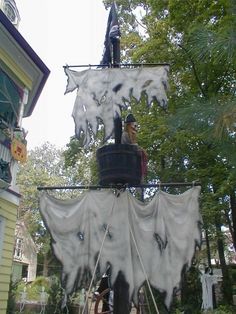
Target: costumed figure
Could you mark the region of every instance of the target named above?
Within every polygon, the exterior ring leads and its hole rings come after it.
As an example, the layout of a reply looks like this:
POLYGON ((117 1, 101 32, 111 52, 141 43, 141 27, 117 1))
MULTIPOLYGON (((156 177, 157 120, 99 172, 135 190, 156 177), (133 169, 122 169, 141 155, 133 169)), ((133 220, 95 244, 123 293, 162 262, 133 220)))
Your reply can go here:
POLYGON ((213 285, 217 283, 218 281, 218 276, 212 274, 212 272, 210 268, 208 266, 205 270, 205 272, 201 272, 202 293, 202 310, 206 310, 213 309, 213 285))
MULTIPOLYGON (((138 145, 137 143, 137 139, 138 125, 134 116, 131 113, 127 115, 127 116, 124 123, 124 130, 122 134, 121 141, 122 144, 138 145)), ((142 182, 147 173, 147 154, 145 150, 140 147, 139 148, 139 149, 141 157, 141 164, 142 182)))
POLYGON ((105 274, 103 275, 98 288, 95 292, 95 296, 98 297, 102 292, 109 291, 106 293, 104 293, 102 305, 102 312, 107 313, 111 313, 108 311, 112 311, 113 307, 113 292, 110 287, 111 287, 110 280, 111 271, 110 266, 109 266, 105 274))
POLYGON ((132 115, 134 114, 128 114, 125 120, 124 125, 124 130, 122 134, 121 143, 124 144, 128 144, 137 145, 137 137, 138 125, 134 116, 132 115))

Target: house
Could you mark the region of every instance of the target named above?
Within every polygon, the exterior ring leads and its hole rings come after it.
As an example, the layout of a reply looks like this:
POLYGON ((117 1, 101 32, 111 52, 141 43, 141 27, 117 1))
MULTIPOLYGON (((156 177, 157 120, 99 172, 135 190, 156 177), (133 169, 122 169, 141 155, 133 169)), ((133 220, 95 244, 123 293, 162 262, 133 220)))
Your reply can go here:
POLYGON ((14 282, 18 281, 22 279, 27 282, 34 281, 36 277, 37 265, 37 248, 24 223, 24 222, 19 220, 16 224, 15 235, 15 242, 13 258, 12 273, 12 281, 14 282))
POLYGON ((47 79, 50 71, 23 37, 17 29, 19 23, 20 17, 14 0, 0 0, 0 314, 5 314, 6 310, 12 267, 12 262, 15 240, 15 230, 20 196, 19 191, 16 185, 16 179, 18 163, 25 161, 27 152, 26 147, 25 133, 22 127, 22 119, 31 115, 47 79))

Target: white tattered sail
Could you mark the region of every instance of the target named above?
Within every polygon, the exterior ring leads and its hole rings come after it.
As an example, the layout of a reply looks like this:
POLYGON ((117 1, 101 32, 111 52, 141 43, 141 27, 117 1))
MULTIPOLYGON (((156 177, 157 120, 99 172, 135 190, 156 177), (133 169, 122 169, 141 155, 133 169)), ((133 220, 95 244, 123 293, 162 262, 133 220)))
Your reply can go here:
POLYGON ((72 115, 75 122, 75 134, 78 139, 83 133, 84 137, 84 146, 90 143, 90 130, 96 135, 98 128, 99 119, 102 119, 105 129, 105 140, 112 136, 114 125, 113 118, 120 115, 120 110, 126 107, 126 104, 130 102, 133 96, 138 102, 144 92, 146 96, 147 105, 150 105, 155 99, 161 107, 166 108, 167 104, 167 99, 166 92, 167 88, 168 72, 169 67, 166 64, 154 67, 121 68, 91 69, 79 72, 71 70, 66 67, 65 72, 68 78, 65 94, 73 91, 77 88, 77 94, 72 115))
POLYGON ((129 298, 137 305, 137 293, 147 278, 152 286, 165 293, 165 302, 168 308, 171 302, 174 289, 179 287, 184 266, 190 266, 196 244, 200 244, 201 235, 200 228, 201 219, 198 200, 201 187, 194 187, 179 195, 172 195, 161 191, 155 195, 149 203, 142 203, 126 191, 120 193, 119 197, 110 190, 85 192, 79 199, 61 200, 57 199, 45 193, 41 194, 40 203, 40 210, 45 223, 51 235, 54 253, 63 266, 62 279, 66 294, 70 294, 75 290, 84 287, 86 283, 84 281, 89 272, 92 274, 95 268, 96 261, 100 251, 99 268, 102 275, 106 271, 107 263, 111 264, 111 284, 113 285, 119 272, 122 272, 129 286, 129 298))

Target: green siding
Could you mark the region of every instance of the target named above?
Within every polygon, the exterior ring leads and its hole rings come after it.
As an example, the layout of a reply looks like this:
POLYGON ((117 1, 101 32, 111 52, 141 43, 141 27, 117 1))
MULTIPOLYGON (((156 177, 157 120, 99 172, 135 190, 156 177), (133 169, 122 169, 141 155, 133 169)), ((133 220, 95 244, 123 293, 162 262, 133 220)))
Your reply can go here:
POLYGON ((6 314, 7 302, 6 300, 1 300, 0 298, 0 314, 6 314))
POLYGON ((6 312, 7 303, 9 286, 11 276, 12 268, 12 260, 14 245, 15 238, 14 238, 16 222, 17 214, 17 207, 16 205, 5 200, 0 197, 0 216, 4 218, 3 242, 0 254, 1 254, 0 265, 0 314, 5 314, 6 312))

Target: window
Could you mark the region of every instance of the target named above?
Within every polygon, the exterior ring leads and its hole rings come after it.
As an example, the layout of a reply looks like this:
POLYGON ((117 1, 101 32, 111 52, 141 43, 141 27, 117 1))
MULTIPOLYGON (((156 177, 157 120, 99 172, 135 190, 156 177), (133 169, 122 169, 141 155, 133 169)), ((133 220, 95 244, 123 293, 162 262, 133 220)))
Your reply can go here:
POLYGON ((17 238, 15 244, 14 258, 17 259, 21 259, 22 257, 23 241, 23 239, 21 238, 17 238))
POLYGON ((5 220, 1 215, 0 218, 0 263, 1 265, 1 260, 3 248, 3 242, 4 234, 5 220))
POLYGON ((5 122, 5 127, 4 126, 4 125, 0 125, 1 128, 5 128, 9 127, 9 126, 14 127, 17 121, 18 117, 19 107, 22 96, 22 89, 17 85, 15 83, 0 67, 0 119, 4 121, 5 122))
POLYGON ((27 281, 28 275, 28 265, 24 264, 22 267, 22 278, 25 278, 27 281))

